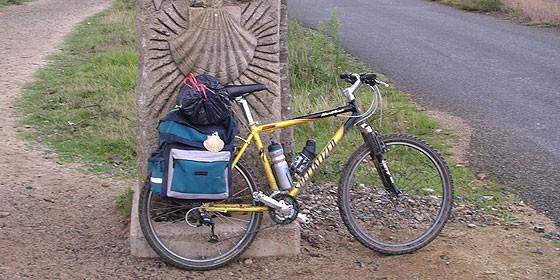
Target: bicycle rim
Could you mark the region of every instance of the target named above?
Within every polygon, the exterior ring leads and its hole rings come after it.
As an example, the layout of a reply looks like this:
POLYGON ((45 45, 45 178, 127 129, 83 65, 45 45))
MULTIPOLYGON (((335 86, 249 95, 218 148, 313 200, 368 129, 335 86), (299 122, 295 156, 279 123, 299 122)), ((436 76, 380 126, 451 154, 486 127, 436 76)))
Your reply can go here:
MULTIPOLYGON (((145 211, 141 211, 140 219, 144 221, 142 229, 148 241, 154 250, 168 263, 184 269, 200 270, 213 269, 226 264, 246 249, 254 237, 263 215, 259 213, 231 213, 205 212, 197 208, 200 204, 187 201, 164 199, 153 193, 148 188, 143 206, 145 211), (214 232, 209 224, 200 224, 199 215, 206 215, 214 224, 214 232)), ((238 165, 233 170, 232 180, 233 186, 232 196, 226 200, 221 201, 218 203, 255 204, 251 194, 257 189, 253 181, 242 166, 238 165)))
POLYGON ((381 180, 378 175, 368 149, 364 147, 354 154, 345 172, 342 207, 343 215, 351 231, 364 245, 381 252, 392 254, 412 252, 424 246, 432 240, 439 232, 448 218, 450 212, 452 192, 451 179, 447 168, 438 153, 427 144, 413 137, 400 135, 384 136, 384 141, 388 148, 387 157, 387 162, 396 185, 404 193, 399 197, 385 189, 381 180))

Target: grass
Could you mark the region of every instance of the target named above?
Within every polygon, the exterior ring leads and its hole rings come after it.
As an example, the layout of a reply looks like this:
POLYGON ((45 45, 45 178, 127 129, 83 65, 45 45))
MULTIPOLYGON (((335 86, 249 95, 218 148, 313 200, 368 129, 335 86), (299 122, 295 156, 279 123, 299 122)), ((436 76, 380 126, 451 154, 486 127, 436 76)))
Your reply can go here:
POLYGON ((133 190, 129 188, 124 192, 119 195, 115 198, 115 202, 118 208, 121 209, 122 214, 124 218, 128 220, 130 217, 132 208, 133 190))
MULTIPOLYGON (((126 177, 135 177, 135 131, 136 125, 134 93, 136 79, 137 59, 135 49, 134 14, 134 0, 117 0, 111 8, 82 22, 72 35, 67 37, 61 52, 48 58, 50 63, 37 74, 36 81, 27 86, 23 97, 16 104, 21 115, 21 124, 32 126, 31 132, 26 132, 24 136, 45 144, 57 151, 63 161, 81 161, 88 171, 126 177)), ((340 92, 344 84, 337 76, 342 71, 369 71, 368 67, 345 52, 339 46, 338 32, 340 23, 335 15, 317 31, 304 28, 295 21, 289 22, 289 44, 290 78, 293 94, 293 114, 298 115, 328 109, 342 104, 346 101, 340 92)), ((392 87, 383 90, 383 119, 377 118, 370 123, 383 133, 405 132, 416 135, 433 144, 449 158, 451 132, 435 133, 440 128, 439 124, 412 102, 409 96, 392 87)), ((485 207, 500 205, 508 199, 498 185, 491 183, 481 185, 470 170, 462 166, 450 164, 455 182, 457 199, 485 207)), ((352 132, 315 177, 318 182, 336 182, 348 157, 362 142, 359 134, 352 132)), ((345 119, 330 119, 299 127, 294 130, 298 151, 308 138, 316 138, 319 148, 323 146, 345 119)), ((118 206, 129 209, 132 191, 128 190, 116 199, 118 206)), ((365 90, 357 95, 365 107, 371 99, 365 90)))
MULTIPOLYGON (((342 72, 365 72, 371 69, 345 52, 336 44, 339 24, 334 15, 326 26, 319 28, 319 32, 305 28, 294 21, 289 22, 289 45, 290 79, 292 90, 293 115, 301 115, 328 109, 345 104, 346 99, 342 94, 342 88, 347 85, 337 76, 342 72)), ((378 129, 386 133, 407 131, 412 134, 425 138, 429 138, 430 142, 437 142, 438 146, 443 146, 444 140, 433 138, 434 130, 439 128, 438 124, 417 108, 407 95, 401 94, 394 88, 382 88, 384 100, 383 106, 384 116, 382 120, 378 119, 372 122, 378 129)), ((340 172, 340 167, 344 165, 348 157, 363 141, 358 132, 350 133, 329 160, 329 164, 322 169, 317 175, 318 180, 336 181, 340 172)), ((345 120, 345 118, 329 118, 322 121, 295 128, 296 143, 303 145, 307 139, 312 138, 316 139, 319 147, 324 146, 329 139, 345 120)), ((362 89, 357 95, 364 112, 369 107, 371 96, 368 89, 362 89)), ((297 152, 301 147, 296 147, 297 152)))
POLYGON ((500 0, 430 0, 435 1, 460 8, 465 10, 472 11, 493 12, 501 10, 502 4, 500 0))
POLYGON ((15 5, 23 4, 23 3, 31 1, 32 0, 0 0, 0 6, 15 5))
POLYGON ((135 131, 136 127, 135 104, 135 91, 137 60, 135 49, 134 21, 135 17, 133 1, 118 0, 110 9, 86 20, 79 25, 73 34, 67 37, 61 52, 49 57, 49 64, 37 73, 36 81, 26 86, 25 95, 16 105, 23 114, 23 124, 32 126, 35 131, 30 136, 39 141, 46 143, 57 151, 64 162, 83 161, 90 171, 126 176, 135 176, 135 131))

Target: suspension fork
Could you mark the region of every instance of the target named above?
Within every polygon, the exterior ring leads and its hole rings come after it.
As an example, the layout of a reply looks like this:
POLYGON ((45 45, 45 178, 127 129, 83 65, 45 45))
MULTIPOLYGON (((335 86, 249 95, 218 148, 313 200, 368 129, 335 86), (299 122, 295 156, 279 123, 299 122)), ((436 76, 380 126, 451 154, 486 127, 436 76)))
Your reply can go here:
POLYGON ((390 171, 386 158, 387 148, 379 136, 366 122, 360 124, 361 132, 363 138, 365 142, 368 146, 371 152, 371 158, 378 173, 386 190, 398 196, 402 195, 402 192, 396 185, 390 171))

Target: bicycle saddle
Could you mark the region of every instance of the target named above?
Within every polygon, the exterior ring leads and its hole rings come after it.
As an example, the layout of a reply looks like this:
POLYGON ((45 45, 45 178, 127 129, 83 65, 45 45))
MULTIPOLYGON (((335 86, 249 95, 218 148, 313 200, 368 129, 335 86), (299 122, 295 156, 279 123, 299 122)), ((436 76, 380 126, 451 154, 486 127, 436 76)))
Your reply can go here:
POLYGON ((234 99, 238 97, 243 97, 250 94, 259 91, 268 89, 267 88, 267 86, 263 84, 257 83, 259 84, 239 85, 235 85, 225 86, 224 89, 228 92, 229 96, 230 99, 234 99))

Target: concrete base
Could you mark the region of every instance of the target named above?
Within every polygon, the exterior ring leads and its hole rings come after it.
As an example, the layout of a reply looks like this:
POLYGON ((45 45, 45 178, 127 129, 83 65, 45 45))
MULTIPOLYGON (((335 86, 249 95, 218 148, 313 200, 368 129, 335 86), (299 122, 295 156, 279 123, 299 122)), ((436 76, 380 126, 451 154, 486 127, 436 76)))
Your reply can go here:
MULTIPOLYGON (((271 223, 268 217, 264 219, 262 229, 257 234, 256 238, 251 245, 241 256, 245 258, 280 256, 292 256, 300 253, 300 228, 297 222, 287 225, 281 226, 277 225, 267 228, 266 225, 271 223)), ((192 256, 193 252, 203 252, 213 245, 209 243, 200 243, 199 230, 203 230, 207 231, 207 228, 189 228, 182 225, 165 225, 165 227, 160 227, 161 238, 166 240, 167 245, 175 251, 184 253, 192 256), (192 240, 195 236, 196 241, 192 240)), ((138 257, 149 258, 158 257, 148 244, 142 234, 139 228, 138 222, 131 224, 131 229, 135 228, 138 230, 131 230, 130 241, 132 255, 138 257)), ((238 228, 236 225, 227 227, 224 226, 216 227, 215 233, 219 236, 226 239, 228 235, 235 235, 238 228)))

